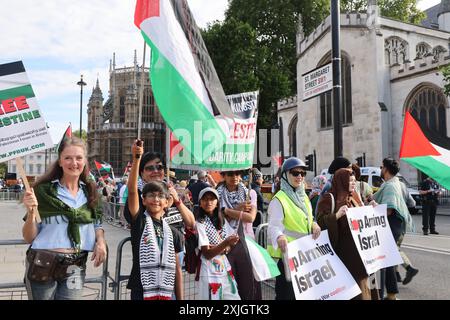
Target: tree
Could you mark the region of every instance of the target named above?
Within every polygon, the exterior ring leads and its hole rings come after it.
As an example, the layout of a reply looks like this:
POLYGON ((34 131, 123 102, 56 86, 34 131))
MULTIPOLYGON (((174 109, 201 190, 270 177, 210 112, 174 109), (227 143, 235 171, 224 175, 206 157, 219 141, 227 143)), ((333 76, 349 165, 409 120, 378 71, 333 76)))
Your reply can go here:
POLYGON ((6 172, 7 172, 7 164, 5 163, 0 163, 0 177, 4 177, 6 172))
MULTIPOLYGON (((395 19, 401 21, 411 23, 418 24, 425 18, 425 14, 417 8, 417 0, 378 0, 378 4, 380 8, 380 12, 382 16, 395 19)), ((367 10, 367 0, 341 0, 341 11, 363 11, 367 10)))
MULTIPOLYGON (((83 128, 82 130, 82 134, 81 138, 85 144, 86 142, 87 144, 87 133, 83 128)), ((77 130, 72 132, 72 136, 75 136, 79 138, 80 134, 79 136, 79 130, 77 130)))
POLYGON ((442 74, 444 79, 443 80, 445 84, 444 85, 444 92, 447 97, 450 96, 450 65, 448 65, 441 67, 440 70, 442 74))

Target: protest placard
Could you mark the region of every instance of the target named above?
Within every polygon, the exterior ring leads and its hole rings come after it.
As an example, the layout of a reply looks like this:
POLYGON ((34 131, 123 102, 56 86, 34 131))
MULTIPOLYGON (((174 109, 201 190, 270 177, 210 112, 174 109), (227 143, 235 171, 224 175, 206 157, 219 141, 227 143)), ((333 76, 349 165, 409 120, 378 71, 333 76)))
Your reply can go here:
POLYGON ((297 300, 347 300, 352 298, 361 293, 359 287, 347 269, 332 248, 327 230, 321 232, 320 236, 315 240, 309 235, 288 243, 288 251, 289 265, 292 283, 295 294, 297 300))
POLYGON ((3 162, 42 150, 52 148, 53 144, 44 119, 37 103, 36 98, 28 78, 22 61, 9 63, 0 65, 0 162, 3 162))
POLYGON ((369 275, 381 269, 391 266, 397 265, 403 262, 392 234, 387 218, 387 208, 386 203, 375 207, 369 206, 354 208, 350 208, 347 212, 346 216, 350 227, 351 233, 366 270, 369 275))

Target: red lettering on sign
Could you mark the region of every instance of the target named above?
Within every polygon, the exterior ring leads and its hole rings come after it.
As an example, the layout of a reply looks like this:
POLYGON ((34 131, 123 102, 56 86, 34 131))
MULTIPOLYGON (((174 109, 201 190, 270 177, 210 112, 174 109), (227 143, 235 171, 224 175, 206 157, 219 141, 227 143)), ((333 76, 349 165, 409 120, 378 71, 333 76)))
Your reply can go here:
POLYGON ((14 101, 18 110, 20 110, 29 109, 29 105, 27 103, 26 98, 25 96, 22 96, 15 98, 14 101))
POLYGON ((16 111, 16 109, 14 105, 13 99, 6 99, 8 100, 3 100, 2 103, 3 109, 5 113, 11 113, 16 111))

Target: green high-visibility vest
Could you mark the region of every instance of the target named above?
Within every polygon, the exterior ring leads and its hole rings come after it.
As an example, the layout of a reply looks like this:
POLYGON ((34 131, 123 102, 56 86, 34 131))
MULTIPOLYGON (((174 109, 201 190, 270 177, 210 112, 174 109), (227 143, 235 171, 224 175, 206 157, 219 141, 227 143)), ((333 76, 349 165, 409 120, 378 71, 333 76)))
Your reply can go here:
MULTIPOLYGON (((312 208, 310 201, 307 195, 304 196, 304 201, 308 212, 306 213, 301 210, 289 197, 286 193, 280 190, 280 191, 276 193, 274 197, 280 202, 283 208, 284 215, 283 224, 285 229, 284 234, 289 242, 293 241, 303 236, 311 233, 313 221, 312 208)), ((277 258, 281 258, 282 254, 279 248, 275 250, 271 244, 268 243, 267 250, 272 257, 277 258)))

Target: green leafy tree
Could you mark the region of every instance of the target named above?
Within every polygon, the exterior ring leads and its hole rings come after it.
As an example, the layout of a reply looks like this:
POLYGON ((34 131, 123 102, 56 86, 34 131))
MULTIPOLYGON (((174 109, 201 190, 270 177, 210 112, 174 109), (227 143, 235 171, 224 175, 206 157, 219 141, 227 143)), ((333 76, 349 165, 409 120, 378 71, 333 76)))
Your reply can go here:
MULTIPOLYGON (((85 144, 86 142, 87 144, 87 133, 83 128, 82 130, 82 134, 81 138, 85 144)), ((80 136, 79 131, 80 130, 77 130, 72 132, 72 136, 80 137, 78 136, 80 136)))
POLYGON ((443 80, 445 84, 444 85, 444 92, 446 96, 450 96, 450 65, 446 65, 446 66, 441 67, 440 70, 444 78, 443 80))
POLYGON ((5 174, 7 170, 7 164, 5 163, 0 163, 0 178, 4 178, 5 174))
MULTIPOLYGON (((417 0, 378 0, 378 4, 380 8, 380 12, 382 16, 395 19, 400 21, 412 23, 417 24, 421 22, 425 17, 424 12, 417 8, 417 0)), ((367 7, 368 0, 341 0, 341 11, 365 11, 367 7)))

